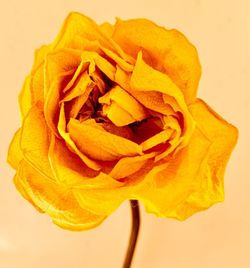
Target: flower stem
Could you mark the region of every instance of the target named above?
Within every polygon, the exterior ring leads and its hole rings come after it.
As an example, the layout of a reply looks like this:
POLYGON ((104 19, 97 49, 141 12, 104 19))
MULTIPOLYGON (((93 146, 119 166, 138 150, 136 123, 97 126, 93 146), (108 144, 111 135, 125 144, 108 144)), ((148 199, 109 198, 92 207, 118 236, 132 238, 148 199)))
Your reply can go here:
POLYGON ((132 261, 135 249, 139 231, 140 225, 140 215, 139 204, 137 200, 130 200, 130 203, 132 215, 132 225, 130 239, 129 244, 127 250, 126 256, 124 261, 123 268, 130 268, 131 266, 132 261))

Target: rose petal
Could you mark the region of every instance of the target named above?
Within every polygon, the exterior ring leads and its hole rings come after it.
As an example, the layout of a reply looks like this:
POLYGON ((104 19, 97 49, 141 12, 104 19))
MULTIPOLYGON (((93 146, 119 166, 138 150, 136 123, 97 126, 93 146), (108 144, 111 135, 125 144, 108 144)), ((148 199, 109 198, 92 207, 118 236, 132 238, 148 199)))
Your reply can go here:
POLYGON ((124 70, 128 72, 132 72, 133 70, 133 65, 132 65, 124 60, 124 59, 119 56, 115 53, 110 50, 106 49, 108 48, 102 47, 101 46, 101 50, 109 57, 114 61, 124 70))
POLYGON ((176 100, 179 105, 180 109, 186 110, 186 104, 182 93, 179 88, 175 85, 167 75, 155 70, 147 64, 143 60, 141 51, 140 53, 139 51, 136 63, 131 78, 130 85, 132 90, 143 91, 143 92, 154 91, 171 96, 176 100))
POLYGON ((49 157, 55 175, 59 183, 71 189, 76 198, 83 209, 90 211, 96 214, 104 215, 108 215, 114 211, 126 198, 128 190, 123 183, 117 181, 110 176, 101 172, 94 171, 86 167, 77 156, 70 152, 62 141, 54 137, 51 143, 49 157), (115 195, 111 198, 109 197, 115 195))
POLYGON ((106 116, 117 126, 124 126, 134 122, 144 120, 148 115, 148 114, 145 108, 130 95, 124 90, 120 86, 116 86, 103 96, 99 98, 98 102, 105 105, 103 111, 106 116))
POLYGON ((98 176, 99 172, 88 167, 77 154, 73 152, 68 148, 63 140, 59 139, 52 135, 51 140, 48 156, 53 172, 58 182, 58 183, 62 183, 70 187, 84 183, 84 180, 88 180, 92 178, 98 176))
POLYGON ((103 34, 109 38, 111 38, 114 30, 114 26, 111 24, 107 22, 103 22, 105 23, 102 23, 99 27, 103 34))
POLYGON ((22 119, 25 117, 34 103, 34 102, 31 91, 31 75, 27 76, 25 80, 22 88, 19 94, 18 100, 19 98, 19 103, 22 119))
POLYGON ((36 50, 35 53, 35 57, 34 62, 31 73, 25 80, 23 87, 19 95, 19 102, 22 118, 24 118, 28 112, 31 107, 38 101, 42 101, 44 98, 44 60, 46 55, 49 51, 50 50, 50 46, 42 46, 42 47, 36 50))
POLYGON ((163 217, 172 217, 183 220, 198 211, 206 209, 215 203, 222 201, 224 197, 223 190, 223 178, 226 164, 237 139, 237 130, 223 119, 217 115, 207 106, 201 100, 197 100, 197 102, 189 106, 191 112, 197 123, 196 130, 187 146, 181 150, 167 163, 166 167, 157 168, 148 175, 142 185, 145 183, 138 192, 138 198, 143 200, 148 211, 163 217), (150 187, 151 191, 146 191, 150 187))
POLYGON ((89 57, 94 60, 95 63, 98 67, 110 80, 114 81, 114 78, 116 70, 114 66, 108 61, 98 54, 93 52, 85 52, 87 57, 89 57))
POLYGON ((78 148, 74 142, 71 138, 69 134, 69 133, 66 132, 66 121, 64 107, 64 103, 61 104, 60 113, 58 126, 58 130, 61 136, 72 151, 77 155, 78 155, 83 162, 84 163, 90 168, 94 170, 99 170, 101 169, 101 165, 98 162, 91 159, 81 152, 78 148))
POLYGON ((141 143, 143 150, 144 151, 148 150, 160 144, 168 142, 173 132, 174 131, 170 128, 167 129, 162 131, 156 134, 145 141, 141 143))
MULTIPOLYGON (((196 191, 200 184, 203 175, 200 176, 200 172, 203 172, 204 163, 210 143, 199 131, 195 131, 188 146, 179 151, 174 157, 168 159, 168 161, 162 164, 157 165, 149 172, 141 183, 136 191, 136 198, 143 201, 147 211, 155 214, 160 217, 173 217, 179 204, 187 199, 190 194, 196 191)), ((177 219, 183 219, 185 215, 179 215, 177 219)))
POLYGON ((8 153, 8 157, 7 160, 10 165, 15 169, 17 169, 20 161, 23 159, 23 154, 21 150, 20 145, 21 129, 18 129, 13 138, 9 147, 8 153))
MULTIPOLYGON (((142 91, 148 93, 154 91, 162 93, 163 98, 164 102, 166 100, 171 103, 167 103, 176 110, 179 106, 179 110, 183 116, 183 133, 182 148, 186 145, 190 138, 193 132, 195 125, 191 115, 187 108, 182 92, 179 89, 169 78, 167 75, 155 70, 145 63, 142 58, 142 54, 139 52, 137 60, 131 79, 130 83, 132 91, 142 91), (167 98, 164 100, 165 94, 167 98)), ((169 109, 163 114, 169 114, 169 109)))
POLYGON ((70 48, 81 49, 81 47, 77 46, 77 42, 74 42, 75 38, 84 38, 88 40, 93 41, 97 40, 104 46, 110 49, 113 49, 108 39, 102 32, 99 27, 94 21, 87 17, 79 13, 73 12, 68 15, 65 21, 59 34, 54 42, 52 46, 55 49, 62 48, 70 48))
POLYGON ((171 139, 167 140, 170 145, 165 151, 155 157, 155 161, 157 162, 166 157, 171 153, 174 151, 174 153, 176 153, 184 147, 180 146, 180 145, 183 140, 183 139, 181 136, 181 128, 177 119, 173 116, 164 116, 163 119, 164 124, 164 128, 168 128, 172 130, 172 132, 171 139))
POLYGON ((45 96, 47 95, 50 90, 50 87, 53 81, 55 80, 62 74, 70 72, 74 73, 75 70, 77 70, 77 76, 75 75, 77 77, 83 67, 83 63, 84 63, 81 58, 81 52, 77 50, 69 49, 67 49, 63 48, 65 49, 60 49, 49 53, 46 57, 44 69, 45 69, 45 96), (81 69, 76 67, 79 67, 80 65, 81 69))
POLYGON ((83 153, 92 158, 97 160, 108 161, 116 160, 126 156, 134 156, 142 154, 142 150, 140 146, 133 142, 122 137, 114 135, 105 131, 104 129, 92 120, 88 120, 81 123, 77 120, 71 119, 68 125, 68 129, 70 136, 77 146, 83 153))
POLYGON ((57 136, 59 136, 57 129, 58 122, 59 118, 60 101, 63 97, 62 93, 62 89, 65 87, 63 85, 67 84, 70 79, 72 75, 72 70, 69 70, 68 72, 62 73, 54 79, 50 86, 50 88, 47 94, 44 106, 44 115, 48 126, 53 133, 57 136))
POLYGON ((113 34, 113 38, 122 48, 128 55, 133 55, 135 59, 140 50, 145 51, 146 62, 156 69, 169 75, 169 76, 173 81, 182 91, 185 97, 186 102, 190 103, 194 101, 196 96, 197 87, 200 79, 201 69, 196 49, 181 33, 176 30, 166 30, 165 28, 157 26, 157 25, 150 21, 145 19, 133 19, 127 21, 117 20, 113 34))
POLYGON ((130 157, 126 157, 119 160, 112 170, 109 175, 114 178, 117 179, 121 179, 129 176, 135 173, 141 169, 146 165, 149 159, 154 157, 157 154, 153 152, 153 153, 146 154, 141 156, 130 157))
POLYGON ((71 190, 61 184, 56 183, 50 180, 45 177, 35 169, 29 165, 23 160, 22 163, 19 167, 18 172, 15 178, 15 183, 18 190, 22 193, 23 197, 27 199, 41 212, 46 212, 52 219, 54 223, 63 228, 76 231, 84 230, 95 227, 101 223, 105 218, 104 216, 96 215, 80 207, 71 190))
POLYGON ((130 190, 124 183, 117 181, 108 175, 101 172, 97 177, 82 181, 84 182, 72 188, 72 190, 77 200, 82 208, 92 212, 92 213, 100 215, 109 215, 115 211, 121 204, 124 201, 129 198, 129 194, 130 190))
POLYGON ((67 93, 63 99, 62 98, 61 102, 67 102, 72 100, 77 97, 84 95, 84 94, 89 86, 92 86, 93 88, 94 84, 93 82, 90 78, 89 75, 85 72, 81 74, 80 74, 76 80, 76 85, 69 91, 67 93))
POLYGON ((48 153, 50 141, 49 133, 43 113, 42 108, 37 104, 31 108, 29 112, 25 118, 23 123, 20 140, 20 147, 26 161, 41 173, 53 180, 54 177, 51 171, 50 164, 48 158, 48 153))

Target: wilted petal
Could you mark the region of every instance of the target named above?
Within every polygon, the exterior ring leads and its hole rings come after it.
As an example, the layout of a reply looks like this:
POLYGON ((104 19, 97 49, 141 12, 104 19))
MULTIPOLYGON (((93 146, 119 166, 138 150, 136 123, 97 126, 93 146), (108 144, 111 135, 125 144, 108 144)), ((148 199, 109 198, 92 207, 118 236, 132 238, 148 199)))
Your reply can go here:
POLYGON ((198 211, 203 210, 218 202, 222 201, 224 197, 223 182, 223 178, 226 164, 237 139, 237 130, 223 119, 217 115, 207 106, 202 101, 198 100, 197 102, 189 106, 189 108, 197 124, 196 130, 187 146, 174 155, 173 159, 170 159, 166 166, 160 170, 147 175, 145 180, 146 186, 144 191, 144 185, 138 192, 138 197, 144 201, 148 211, 163 217, 172 217, 183 220, 198 211), (151 191, 147 191, 149 186, 151 191))
POLYGON ((124 90, 120 86, 115 86, 106 94, 98 99, 99 103, 104 104, 103 113, 117 126, 124 126, 132 123, 138 121, 145 119, 149 115, 145 108, 130 95, 124 90))
POLYGON ((101 165, 96 161, 92 159, 91 159, 81 152, 74 142, 71 138, 69 134, 66 129, 66 120, 65 116, 64 103, 61 104, 60 113, 58 127, 58 129, 59 133, 71 150, 78 155, 83 162, 84 163, 90 168, 94 170, 99 170, 101 169, 101 165))
POLYGON ((42 107, 36 105, 32 107, 24 120, 20 139, 20 147, 26 161, 41 173, 50 178, 53 179, 53 176, 48 158, 48 153, 50 141, 50 134, 43 114, 42 107))
POLYGON ((84 181, 80 186, 73 187, 73 192, 81 207, 88 210, 95 214, 105 215, 109 215, 113 212, 119 207, 122 202, 129 198, 130 189, 123 183, 117 181, 108 175, 101 172, 97 177, 84 181))
POLYGON ((7 160, 10 165, 15 169, 17 169, 20 161, 23 159, 23 154, 20 147, 20 139, 22 130, 20 129, 18 129, 13 138, 9 147, 8 153, 8 157, 7 160))
POLYGON ((99 27, 94 21, 87 17, 79 13, 73 12, 68 15, 65 21, 59 34, 54 42, 52 46, 54 49, 63 47, 64 48, 69 48, 82 49, 76 41, 75 43, 75 38, 84 38, 93 41, 97 40, 104 46, 108 48, 113 49, 108 39, 102 32, 99 27))
POLYGON ((127 21, 117 20, 117 21, 113 35, 113 39, 118 43, 127 54, 133 55, 135 59, 139 51, 142 50, 145 55, 146 62, 154 68, 169 75, 172 80, 182 91, 185 97, 186 102, 190 103, 194 101, 196 96, 197 87, 200 79, 201 69, 196 49, 181 33, 176 30, 168 30, 162 27, 160 27, 148 20, 144 19, 133 19, 127 21))
POLYGON ((71 119, 68 125, 68 128, 70 136, 77 146, 83 153, 92 158, 97 160, 108 161, 117 160, 123 157, 130 156, 134 156, 142 154, 142 150, 140 146, 133 142, 124 138, 107 132, 100 126, 92 120, 88 120, 81 123, 77 120, 71 119))
POLYGON ((129 176, 135 173, 141 169, 146 165, 149 159, 153 158, 156 154, 157 153, 150 153, 140 156, 130 157, 126 157, 119 160, 112 170, 109 175, 114 178, 117 179, 121 179, 129 176))
MULTIPOLYGON (((194 129, 194 121, 188 109, 184 99, 183 94, 180 90, 171 80, 167 75, 155 70, 145 63, 142 58, 142 54, 139 52, 135 67, 132 75, 130 84, 132 91, 136 91, 148 93, 154 91, 162 93, 163 100, 166 104, 166 111, 164 115, 171 114, 171 109, 168 109, 170 105, 174 111, 179 110, 183 117, 183 136, 185 136, 182 142, 182 146, 186 145, 192 134, 194 129)), ((152 100, 153 104, 155 102, 152 100)))
POLYGON ((31 73, 25 80, 24 84, 21 91, 19 95, 19 103, 22 117, 24 118, 25 116, 28 112, 31 107, 38 101, 42 101, 44 97, 44 79, 43 75, 44 69, 44 60, 46 56, 50 49, 50 46, 42 46, 42 47, 36 50, 35 53, 34 62, 31 73))
MULTIPOLYGON (((141 183, 136 191, 136 197, 144 203, 148 212, 151 212, 161 217, 173 217, 179 204, 185 201, 191 193, 195 192, 200 185, 203 175, 206 156, 210 145, 210 143, 199 131, 195 131, 189 145, 181 150, 173 157, 168 159, 168 161, 162 164, 157 165, 149 172, 141 183)), ((180 215, 176 218, 183 219, 184 215, 180 215)))
POLYGON ((15 180, 15 184, 17 188, 27 200, 31 202, 40 212, 45 212, 52 218, 53 222, 62 228, 77 231, 84 230, 95 227, 102 222, 105 218, 104 216, 94 214, 80 207, 71 190, 61 184, 49 180, 31 166, 24 161, 23 161, 19 167, 15 180))

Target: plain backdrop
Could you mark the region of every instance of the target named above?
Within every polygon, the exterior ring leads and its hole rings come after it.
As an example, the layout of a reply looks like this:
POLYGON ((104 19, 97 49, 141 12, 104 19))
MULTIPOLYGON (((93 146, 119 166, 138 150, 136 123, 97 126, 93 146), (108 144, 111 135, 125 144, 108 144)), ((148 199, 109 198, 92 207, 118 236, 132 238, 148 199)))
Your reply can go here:
POLYGON ((0 105, 0 143, 1 148, 0 187, 0 268, 81 268, 117 268, 121 266, 127 245, 130 228, 130 209, 126 202, 98 228, 85 232, 75 232, 65 231, 52 224, 48 216, 39 213, 17 193, 12 181, 14 172, 6 163, 7 148, 14 132, 19 127, 19 116, 17 97, 25 76, 30 70, 33 60, 33 51, 42 44, 51 42, 57 34, 66 15, 71 11, 79 11, 91 17, 99 23, 106 21, 113 23, 116 16, 124 19, 140 17, 148 18, 167 28, 176 28, 183 32, 198 49, 203 71, 198 94, 221 115, 239 128, 240 134, 238 143, 229 162, 225 177, 226 201, 194 216, 184 222, 157 218, 153 215, 146 214, 142 207, 142 226, 133 268, 218 268, 222 267, 233 268, 250 268, 250 169, 249 156, 250 126, 249 122, 250 108, 250 64, 250 22, 249 15, 250 5, 248 0, 209 0, 161 0, 142 1, 130 0, 123 1, 111 0, 100 1, 60 0, 9 0, 0 2, 0 84, 1 88, 0 105))

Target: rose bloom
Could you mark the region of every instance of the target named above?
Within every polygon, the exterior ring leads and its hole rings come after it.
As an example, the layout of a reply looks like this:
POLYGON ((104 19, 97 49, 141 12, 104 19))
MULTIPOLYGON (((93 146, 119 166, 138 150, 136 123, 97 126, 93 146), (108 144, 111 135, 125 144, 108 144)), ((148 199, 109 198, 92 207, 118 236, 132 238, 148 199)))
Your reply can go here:
POLYGON ((45 212, 52 218, 53 222, 63 228, 73 230, 82 230, 94 227, 99 224, 125 200, 132 199, 141 201, 148 212, 153 213, 160 217, 168 217, 183 220, 198 211, 206 209, 215 203, 223 201, 223 177, 226 164, 237 139, 237 129, 228 123, 218 115, 203 101, 195 97, 201 73, 201 68, 195 47, 177 30, 167 30, 145 19, 136 19, 124 21, 118 19, 114 26, 107 23, 99 25, 87 17, 77 13, 71 13, 67 18, 59 34, 53 43, 42 47, 36 51, 34 65, 25 82, 19 97, 22 120, 22 126, 16 133, 10 146, 8 158, 9 163, 17 170, 14 180, 16 187, 25 198, 41 212, 45 212))

